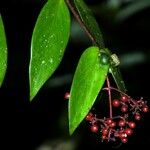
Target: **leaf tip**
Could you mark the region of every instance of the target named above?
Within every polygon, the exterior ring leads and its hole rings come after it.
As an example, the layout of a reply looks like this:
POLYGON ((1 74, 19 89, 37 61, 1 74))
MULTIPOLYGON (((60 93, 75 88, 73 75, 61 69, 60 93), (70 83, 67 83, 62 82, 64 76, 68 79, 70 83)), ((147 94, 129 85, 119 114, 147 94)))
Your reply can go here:
MULTIPOLYGON (((68 115, 69 119, 69 135, 71 136, 74 132, 77 127, 74 123, 74 120, 70 118, 73 118, 71 117, 70 108, 69 110, 69 115, 68 113, 69 117, 68 115)), ((70 98, 69 101, 70 103, 70 98)), ((70 105, 69 104, 69 106, 70 106, 70 105)))
POLYGON ((34 80, 32 75, 31 72, 31 64, 30 62, 29 73, 29 85, 30 91, 29 92, 30 96, 29 94, 30 103, 32 101, 38 92, 38 88, 37 87, 33 81, 34 80))
POLYGON ((30 96, 30 101, 31 103, 34 97, 32 96, 30 96))
POLYGON ((71 129, 69 129, 69 135, 71 136, 73 133, 71 129))
POLYGON ((36 91, 31 88, 30 89, 30 102, 33 100, 36 95, 38 91, 36 91))
POLYGON ((37 93, 37 90, 36 92, 34 88, 33 87, 33 85, 32 87, 30 83, 30 102, 33 100, 37 93))
POLYGON ((73 128, 70 124, 69 126, 69 132, 70 136, 74 133, 75 129, 76 128, 73 128))

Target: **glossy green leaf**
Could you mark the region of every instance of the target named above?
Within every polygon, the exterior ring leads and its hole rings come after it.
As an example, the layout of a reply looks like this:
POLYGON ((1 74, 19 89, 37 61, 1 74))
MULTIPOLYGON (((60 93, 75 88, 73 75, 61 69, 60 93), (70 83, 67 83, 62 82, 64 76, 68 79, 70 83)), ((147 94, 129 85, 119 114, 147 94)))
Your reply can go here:
POLYGON ((103 61, 102 55, 101 55, 98 47, 90 47, 83 53, 81 57, 76 70, 71 88, 69 103, 69 130, 71 135, 74 131, 76 129, 87 114, 91 108, 95 101, 97 96, 101 89, 103 85, 107 75, 109 67, 109 62, 108 64, 104 63, 106 64, 101 63, 101 58, 103 61))
POLYGON ((76 7, 80 17, 83 23, 85 24, 86 28, 92 36, 93 37, 95 41, 98 46, 98 47, 103 48, 104 48, 104 44, 102 34, 99 27, 97 22, 94 17, 91 11, 88 7, 83 0, 74 0, 74 3, 76 7))
POLYGON ((70 26, 70 18, 68 9, 64 1, 65 0, 48 0, 48 1, 43 8, 37 20, 33 34, 32 38, 31 49, 30 71, 30 100, 32 100, 37 93, 50 76, 52 75, 60 63, 64 54, 65 49, 69 38, 70 26))
POLYGON ((5 32, 2 19, 0 14, 0 87, 2 83, 5 76, 6 71, 7 67, 7 46, 5 32))
MULTIPOLYGON (((103 51, 109 55, 111 55, 111 52, 106 48, 104 48, 104 44, 102 35, 99 27, 91 11, 86 5, 83 0, 74 0, 74 3, 78 11, 80 17, 82 21, 85 25, 87 30, 89 31, 91 35, 96 41, 98 47, 103 48, 103 51)), ((121 75, 118 68, 114 66, 113 67, 112 65, 110 70, 116 83, 116 84, 120 90, 124 91, 125 92, 126 90, 124 82, 122 79, 121 75)))

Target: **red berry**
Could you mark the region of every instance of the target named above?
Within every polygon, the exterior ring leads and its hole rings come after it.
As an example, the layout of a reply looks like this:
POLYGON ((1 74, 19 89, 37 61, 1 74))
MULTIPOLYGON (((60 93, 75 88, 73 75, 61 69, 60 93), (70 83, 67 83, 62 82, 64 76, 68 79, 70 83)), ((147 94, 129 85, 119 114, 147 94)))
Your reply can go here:
POLYGON ((127 105, 123 105, 121 108, 122 113, 123 112, 127 112, 128 110, 128 106, 127 105))
POLYGON ((128 137, 127 136, 127 134, 125 132, 121 132, 123 133, 120 133, 120 138, 128 137))
POLYGON ((102 135, 102 140, 105 140, 107 137, 104 135, 102 135))
POLYGON ((69 99, 70 97, 70 93, 66 92, 64 96, 65 99, 69 99))
POLYGON ((109 129, 105 128, 103 129, 102 130, 102 135, 105 136, 108 134, 108 130, 109 129))
POLYGON ((107 124, 109 125, 113 122, 111 118, 108 118, 106 121, 107 124))
POLYGON ((121 139, 122 143, 127 143, 128 141, 128 139, 127 138, 123 138, 121 139))
POLYGON ((85 120, 86 118, 86 121, 92 121, 93 119, 93 115, 94 114, 90 113, 86 116, 85 120))
POLYGON ((93 133, 97 133, 98 131, 98 126, 97 125, 93 125, 91 126, 91 130, 93 133))
POLYGON ((132 129, 136 127, 136 124, 133 122, 129 122, 128 124, 131 129, 132 127, 132 129))
POLYGON ((128 135, 124 132, 120 132, 122 133, 119 133, 119 136, 122 140, 122 138, 126 138, 127 136, 128 135))
POLYGON ((112 102, 112 105, 115 107, 119 107, 120 105, 120 101, 116 99, 115 98, 112 102))
POLYGON ((150 110, 149 109, 147 105, 143 107, 142 110, 145 114, 146 113, 150 110))
POLYGON ((133 134, 133 130, 129 128, 126 128, 124 132, 128 135, 132 135, 133 134))
POLYGON ((137 113, 136 115, 135 113, 135 120, 139 121, 140 119, 141 121, 141 115, 137 113))
POLYGON ((125 126, 126 122, 124 120, 120 120, 119 123, 120 128, 121 127, 125 126))
POLYGON ((121 101, 123 102, 127 102, 128 101, 128 97, 124 95, 124 96, 121 97, 121 101))
POLYGON ((116 126, 116 122, 112 121, 113 122, 109 125, 112 129, 113 128, 116 126))

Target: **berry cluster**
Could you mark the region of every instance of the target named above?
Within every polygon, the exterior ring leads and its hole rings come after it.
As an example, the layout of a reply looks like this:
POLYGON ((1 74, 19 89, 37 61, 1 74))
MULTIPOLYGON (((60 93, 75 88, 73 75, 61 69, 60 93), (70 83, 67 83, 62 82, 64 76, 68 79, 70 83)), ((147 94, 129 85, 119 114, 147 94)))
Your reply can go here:
POLYGON ((141 113, 141 111, 145 113, 148 112, 149 108, 148 110, 148 107, 146 103, 148 102, 144 102, 142 97, 141 99, 136 101, 137 100, 134 100, 128 96, 126 95, 123 96, 122 95, 120 100, 116 99, 115 98, 112 102, 112 106, 115 107, 121 107, 120 110, 121 108, 121 112, 126 113, 129 111, 130 112, 132 112, 133 116, 134 114, 135 120, 140 120, 141 118, 140 111, 141 113))
MULTIPOLYGON (((136 121, 142 120, 141 119, 142 112, 143 113, 147 113, 149 110, 146 100, 145 102, 142 97, 138 100, 135 100, 133 99, 125 93, 115 88, 110 86, 110 83, 108 77, 107 79, 107 87, 102 89, 108 92, 109 106, 109 117, 104 117, 101 119, 98 115, 94 114, 91 112, 86 116, 85 120, 89 122, 90 124, 90 126, 91 132, 96 133, 100 133, 101 135, 101 141, 115 141, 119 139, 122 143, 127 143, 128 139, 128 137, 132 135, 133 133, 133 131, 136 126, 136 121), (112 99, 112 91, 118 92, 116 93, 120 95, 120 98, 114 99, 112 99), (117 113, 114 113, 113 115, 113 110, 116 108, 117 113), (119 116, 118 114, 119 112, 119 116)), ((66 93, 64 97, 65 99, 69 99, 70 98, 70 94, 68 93, 66 93)))
MULTIPOLYGON (((144 102, 142 98, 139 100, 133 100, 132 98, 125 94, 120 93, 120 90, 119 92, 121 95, 120 99, 117 99, 111 100, 111 106, 113 106, 115 108, 120 108, 120 114, 122 115, 109 117, 108 118, 104 117, 105 118, 101 119, 92 113, 91 112, 85 117, 86 121, 90 122, 91 125, 90 128, 93 133, 101 133, 101 140, 104 141, 115 141, 118 139, 120 139, 122 143, 127 143, 128 139, 128 137, 132 135, 133 134, 133 130, 136 126, 136 122, 134 121, 139 121, 141 118, 141 112, 143 112, 145 113, 149 111, 149 109, 146 102, 144 102)), ((118 90, 114 88, 113 88, 113 90, 118 90)))

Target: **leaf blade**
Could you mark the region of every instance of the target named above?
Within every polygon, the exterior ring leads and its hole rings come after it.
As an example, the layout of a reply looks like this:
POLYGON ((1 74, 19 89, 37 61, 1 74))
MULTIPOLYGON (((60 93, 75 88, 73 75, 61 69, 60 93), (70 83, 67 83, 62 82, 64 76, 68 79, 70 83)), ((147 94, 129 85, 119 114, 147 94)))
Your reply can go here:
POLYGON ((119 68, 116 66, 111 66, 110 69, 110 73, 111 73, 116 84, 119 90, 120 90, 125 93, 126 93, 127 90, 126 89, 125 84, 122 78, 119 68))
POLYGON ((69 119, 69 131, 71 135, 87 114, 90 109, 94 103, 98 94, 102 87, 106 78, 108 72, 109 66, 110 65, 106 65, 100 64, 100 52, 98 47, 90 47, 83 53, 80 59, 76 70, 71 88, 69 103, 68 107, 69 113, 68 111, 69 119))
POLYGON ((45 5, 42 10, 37 20, 33 33, 31 45, 31 57, 29 70, 30 86, 30 99, 31 101, 43 85, 54 72, 57 68, 61 61, 64 54, 67 43, 69 38, 70 24, 70 18, 69 11, 64 1, 65 0, 57 0, 53 1, 49 0, 45 5))
POLYGON ((101 31, 100 30, 99 26, 91 11, 88 7, 83 0, 74 0, 74 3, 81 19, 87 29, 90 33, 94 39, 96 43, 99 48, 104 48, 104 43, 101 31))
POLYGON ((7 44, 6 40, 5 31, 1 15, 0 16, 0 87, 2 85, 5 75, 7 67, 7 44))

